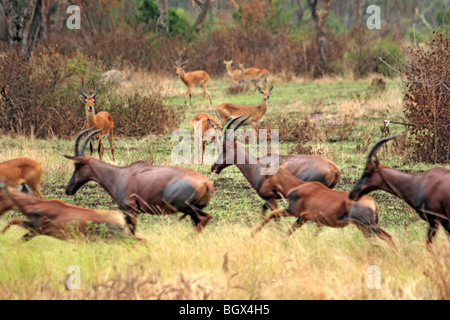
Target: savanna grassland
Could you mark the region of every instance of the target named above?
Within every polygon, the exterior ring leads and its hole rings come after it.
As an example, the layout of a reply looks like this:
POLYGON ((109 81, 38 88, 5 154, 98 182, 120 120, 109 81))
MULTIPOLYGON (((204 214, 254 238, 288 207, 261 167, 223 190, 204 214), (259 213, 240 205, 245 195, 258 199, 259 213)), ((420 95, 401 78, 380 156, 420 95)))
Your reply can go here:
MULTIPOLYGON (((215 191, 209 206, 204 210, 214 216, 202 233, 195 233, 188 218, 178 223, 178 216, 160 216, 140 215, 138 223, 138 235, 144 240, 98 241, 63 241, 41 236, 23 244, 20 239, 25 231, 15 226, 0 237, 0 299, 297 299, 450 299, 450 243, 441 228, 431 249, 425 246, 427 225, 404 202, 384 192, 371 193, 379 205, 380 225, 391 234, 399 250, 398 255, 377 239, 367 241, 353 225, 343 229, 323 228, 318 234, 316 225, 308 223, 288 238, 284 233, 295 218, 284 218, 268 225, 252 239, 250 232, 262 220, 258 214, 262 202, 236 167, 229 167, 217 176, 211 176, 209 165, 179 165, 197 170, 214 181, 215 191), (81 290, 66 290, 67 267, 77 265, 81 272, 81 290), (380 289, 369 289, 367 282, 373 278, 367 267, 376 265, 380 268, 380 289)), ((387 80, 385 91, 377 91, 371 87, 372 77, 354 81, 340 78, 324 78, 320 80, 292 79, 288 81, 281 76, 271 77, 274 87, 269 102, 269 107, 262 126, 287 131, 276 123, 294 128, 288 134, 296 136, 280 142, 280 152, 292 154, 302 150, 331 159, 340 167, 342 176, 336 190, 350 191, 362 172, 367 151, 382 135, 383 119, 402 121, 403 84, 396 80, 387 80), (308 132, 295 131, 295 121, 309 121, 308 132), (309 135, 300 145, 301 135, 309 135)), ((50 139, 44 140, 21 136, 0 136, 0 161, 25 156, 43 162, 42 192, 44 199, 58 198, 68 203, 93 208, 119 209, 114 202, 100 186, 92 182, 86 184, 74 197, 66 196, 64 191, 73 171, 73 164, 62 155, 73 153, 73 140, 50 139)), ((136 72, 127 83, 114 89, 118 92, 150 94, 148 88, 157 86, 165 103, 182 111, 184 115, 179 127, 190 131, 190 120, 200 109, 201 89, 194 89, 193 106, 183 107, 185 87, 176 77, 163 77, 136 72)), ((156 165, 172 165, 170 154, 174 144, 169 135, 149 135, 142 138, 115 137, 115 165, 124 166, 138 160, 145 160, 156 165)), ((418 173, 433 166, 428 164, 412 162, 408 156, 409 149, 400 139, 379 152, 380 162, 398 169, 418 173)), ((211 80, 208 85, 214 104, 210 107, 205 98, 205 110, 215 116, 214 106, 223 102, 259 104, 260 94, 226 94, 232 82, 227 78, 211 80)), ((404 126, 391 124, 390 135, 403 135, 404 126)), ((13 212, 4 215, 0 221, 1 228, 11 216, 20 215, 13 212)), ((106 143, 104 160, 113 163, 106 143)), ((105 97, 101 97, 95 107, 100 111, 105 97)), ((73 108, 84 108, 80 102, 74 101, 73 108)))

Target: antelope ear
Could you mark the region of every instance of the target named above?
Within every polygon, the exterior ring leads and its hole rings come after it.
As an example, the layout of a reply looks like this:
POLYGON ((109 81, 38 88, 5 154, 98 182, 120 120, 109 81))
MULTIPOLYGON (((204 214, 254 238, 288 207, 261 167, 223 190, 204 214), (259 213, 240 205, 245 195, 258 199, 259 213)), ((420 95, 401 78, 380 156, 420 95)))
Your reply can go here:
POLYGON ((268 91, 271 92, 273 90, 273 86, 271 86, 268 91))
POLYGON ((101 97, 101 94, 97 94, 94 99, 94 103, 97 99, 98 100, 99 97, 101 97))
POLYGON ((83 95, 79 95, 79 99, 84 103, 86 103, 86 101, 83 95))

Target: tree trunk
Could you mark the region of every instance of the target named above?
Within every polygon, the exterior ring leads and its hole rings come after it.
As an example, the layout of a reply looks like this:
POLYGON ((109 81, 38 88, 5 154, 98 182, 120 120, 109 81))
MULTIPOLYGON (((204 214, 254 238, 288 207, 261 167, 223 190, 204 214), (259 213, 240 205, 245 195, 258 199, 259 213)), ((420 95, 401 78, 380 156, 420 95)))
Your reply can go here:
POLYGON ((353 27, 351 31, 351 35, 353 36, 360 32, 362 24, 361 17, 362 19, 361 4, 361 0, 356 0, 355 13, 355 21, 353 27))
POLYGON ((307 0, 311 8, 311 11, 317 35, 317 41, 319 57, 319 71, 322 76, 324 75, 328 63, 326 47, 327 20, 327 16, 331 5, 331 0, 322 0, 321 10, 317 11, 318 0, 307 0))
POLYGON ((18 49, 22 57, 28 56, 32 47, 42 34, 41 30, 42 24, 42 0, 24 0, 20 10, 17 1, 1 0, 0 2, 4 9, 8 27, 8 34, 10 49, 12 51, 18 49))
POLYGON ((299 8, 297 12, 297 19, 298 23, 302 23, 304 14, 304 9, 303 0, 297 0, 298 6, 299 8))
POLYGON ((203 0, 203 2, 199 0, 194 0, 199 6, 201 9, 201 10, 196 19, 194 25, 197 30, 200 30, 204 21, 205 20, 212 1, 213 0, 203 0))
POLYGON ((157 4, 160 15, 157 21, 157 27, 161 27, 164 28, 166 34, 168 35, 170 30, 169 29, 169 14, 168 10, 169 8, 168 4, 168 0, 158 0, 157 4))

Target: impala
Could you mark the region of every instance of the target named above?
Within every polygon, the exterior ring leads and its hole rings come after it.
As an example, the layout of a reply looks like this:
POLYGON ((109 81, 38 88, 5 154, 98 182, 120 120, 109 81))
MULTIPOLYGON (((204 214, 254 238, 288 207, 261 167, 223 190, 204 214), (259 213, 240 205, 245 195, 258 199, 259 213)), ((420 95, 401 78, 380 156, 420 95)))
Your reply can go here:
POLYGON ((194 133, 194 139, 196 139, 196 143, 199 147, 201 140, 201 147, 202 153, 201 162, 203 162, 203 155, 205 148, 205 141, 216 142, 216 150, 218 151, 222 136, 222 128, 220 124, 210 115, 206 113, 197 113, 191 121, 191 127, 194 133), (199 125, 199 127, 195 126, 199 125))
MULTIPOLYGON (((103 130, 97 134, 99 140, 98 147, 99 158, 102 159, 104 151, 103 142, 103 138, 107 136, 109 141, 111 153, 114 161, 115 160, 113 142, 113 136, 114 124, 112 116, 108 112, 104 111, 95 114, 95 106, 97 94, 97 89, 93 80, 94 93, 89 97, 84 91, 84 81, 82 79, 80 100, 85 104, 86 118, 87 128, 95 128, 96 131, 100 128, 103 128, 103 130)), ((91 156, 93 153, 93 144, 90 140, 90 148, 91 156)))
POLYGON ((383 144, 397 137, 389 137, 380 140, 374 144, 368 154, 362 177, 355 185, 350 195, 350 199, 357 200, 362 196, 376 190, 382 190, 392 194, 402 199, 415 210, 422 219, 428 222, 429 226, 427 237, 427 243, 431 244, 434 237, 440 223, 450 237, 450 170, 442 167, 436 167, 428 170, 421 174, 412 174, 400 171, 381 164, 378 159, 377 152, 383 144))
POLYGON ((245 83, 243 70, 239 68, 240 69, 232 70, 231 64, 232 65, 233 64, 233 60, 229 60, 229 61, 224 60, 223 63, 224 63, 226 67, 227 73, 235 83, 236 87, 240 85, 242 84, 240 83, 245 83))
POLYGON ((20 187, 22 183, 26 183, 29 187, 29 189, 37 198, 42 199, 40 189, 41 189, 42 167, 41 163, 37 161, 28 158, 22 157, 13 159, 0 163, 0 177, 4 179, 7 186, 14 188, 20 187))
MULTIPOLYGON (((37 235, 45 235, 54 237, 59 239, 63 239, 79 235, 87 236, 98 235, 124 235, 126 231, 127 227, 123 214, 119 212, 107 210, 93 210, 69 205, 59 200, 41 200, 17 190, 10 190, 4 183, 0 183, 0 215, 9 210, 13 209, 19 211, 26 216, 27 220, 23 220, 18 218, 12 218, 7 224, 2 231, 4 234, 11 225, 19 225, 29 231, 22 238, 25 242, 37 235)), ((24 189, 29 188, 25 184, 24 189)))
POLYGON ((201 231, 211 218, 209 214, 202 211, 208 204, 213 194, 213 182, 194 170, 176 167, 165 167, 155 166, 143 161, 137 161, 126 167, 115 166, 89 156, 85 156, 84 152, 87 142, 97 131, 90 132, 78 150, 80 138, 89 130, 83 130, 77 137, 75 141, 75 156, 64 156, 74 162, 74 172, 71 179, 66 188, 66 195, 74 195, 80 187, 91 180, 97 182, 114 199, 121 209, 126 212, 126 221, 134 235, 136 223, 136 215, 140 213, 161 214, 173 214, 180 212, 191 217, 195 230, 201 231))
POLYGON ((265 89, 267 84, 268 84, 268 78, 269 74, 268 70, 264 69, 252 68, 245 68, 245 64, 239 64, 239 68, 244 74, 244 80, 247 84, 248 92, 250 92, 250 83, 253 83, 255 88, 253 94, 255 93, 257 88, 261 86, 261 83, 263 83, 262 87, 265 89))
POLYGON ((222 127, 225 123, 233 118, 240 116, 246 116, 246 122, 250 122, 253 129, 256 129, 256 125, 261 122, 263 117, 266 113, 271 91, 273 90, 273 86, 266 90, 262 90, 258 87, 259 91, 262 96, 262 100, 260 105, 256 106, 248 106, 236 104, 226 103, 216 106, 216 111, 219 116, 222 127))
POLYGON ((186 73, 184 67, 188 62, 188 60, 180 64, 180 57, 175 63, 176 69, 176 74, 188 88, 188 90, 185 96, 185 106, 187 103, 187 97, 189 96, 190 101, 190 105, 192 105, 192 90, 194 86, 201 86, 203 89, 203 96, 201 101, 201 105, 203 109, 203 103, 205 96, 205 94, 208 95, 210 102, 212 105, 212 100, 210 95, 206 88, 208 82, 210 77, 206 72, 202 70, 194 71, 186 73))
POLYGON ((288 231, 289 236, 298 228, 308 221, 316 222, 320 226, 324 226, 341 228, 354 223, 366 238, 373 234, 384 240, 396 250, 396 248, 391 236, 378 225, 378 211, 376 202, 372 198, 365 196, 358 201, 349 200, 349 192, 332 190, 317 182, 305 182, 297 178, 284 169, 282 165, 275 174, 270 176, 266 182, 266 188, 269 190, 276 190, 282 193, 288 199, 289 205, 287 209, 278 209, 272 212, 252 233, 253 236, 274 218, 286 216, 291 216, 297 218, 296 222, 292 225, 288 231))
POLYGON ((222 151, 217 160, 212 166, 211 170, 213 174, 220 174, 222 170, 231 165, 236 165, 257 193, 265 202, 260 213, 263 217, 269 208, 273 209, 277 208, 276 200, 281 198, 279 193, 273 188, 269 188, 265 185, 270 179, 270 175, 263 174, 270 160, 275 158, 275 161, 282 162, 286 169, 295 176, 300 177, 306 181, 317 181, 327 186, 334 187, 339 179, 340 175, 340 170, 334 163, 327 159, 318 156, 288 155, 269 154, 258 158, 252 154, 240 143, 231 139, 233 131, 237 130, 245 121, 245 118, 241 119, 232 129, 228 129, 241 117, 236 117, 229 122, 224 129, 225 138, 223 142, 222 151), (243 157, 243 161, 238 161, 239 156, 243 157))

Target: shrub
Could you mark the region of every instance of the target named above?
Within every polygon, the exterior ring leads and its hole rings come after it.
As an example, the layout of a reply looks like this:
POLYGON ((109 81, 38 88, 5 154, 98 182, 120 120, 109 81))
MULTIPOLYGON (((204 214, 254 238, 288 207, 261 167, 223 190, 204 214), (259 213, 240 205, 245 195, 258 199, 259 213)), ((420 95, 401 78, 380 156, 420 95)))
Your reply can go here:
POLYGON ((60 54, 53 48, 38 47, 33 51, 29 60, 22 60, 17 53, 10 53, 0 60, 0 74, 5 75, 0 81, 0 131, 33 135, 38 138, 60 137, 67 138, 77 133, 84 127, 85 119, 85 113, 83 105, 79 100, 81 78, 85 78, 85 92, 92 92, 90 78, 94 79, 101 96, 97 104, 97 111, 107 111, 111 113, 115 122, 116 132, 120 134, 141 136, 149 134, 165 134, 178 126, 181 116, 181 112, 164 104, 158 95, 149 97, 136 94, 122 97, 115 94, 114 87, 104 85, 100 76, 104 69, 98 61, 77 52, 71 56, 64 56, 60 54))
POLYGON ((449 88, 450 84, 450 73, 448 67, 450 63, 450 31, 443 33, 435 33, 428 50, 420 47, 411 50, 411 61, 406 67, 405 73, 406 77, 405 110, 405 115, 412 126, 409 130, 412 136, 417 160, 436 163, 450 163, 450 114, 449 110, 450 102, 449 88))

